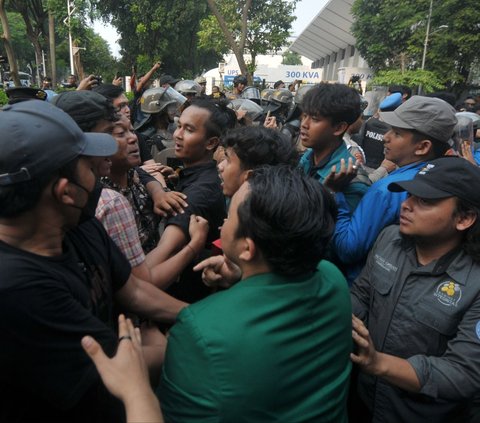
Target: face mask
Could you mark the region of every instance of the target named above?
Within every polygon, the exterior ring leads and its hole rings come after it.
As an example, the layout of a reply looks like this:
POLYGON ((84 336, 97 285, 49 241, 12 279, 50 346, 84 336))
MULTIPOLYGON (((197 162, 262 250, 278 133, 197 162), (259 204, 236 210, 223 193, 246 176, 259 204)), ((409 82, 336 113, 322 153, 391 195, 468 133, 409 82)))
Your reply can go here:
POLYGON ((86 203, 83 207, 79 207, 74 205, 72 206, 81 210, 81 214, 79 220, 79 225, 86 221, 94 217, 95 217, 95 213, 101 193, 103 187, 99 179, 97 179, 94 187, 92 191, 88 191, 85 187, 73 181, 70 182, 72 183, 86 192, 88 196, 88 199, 86 203))

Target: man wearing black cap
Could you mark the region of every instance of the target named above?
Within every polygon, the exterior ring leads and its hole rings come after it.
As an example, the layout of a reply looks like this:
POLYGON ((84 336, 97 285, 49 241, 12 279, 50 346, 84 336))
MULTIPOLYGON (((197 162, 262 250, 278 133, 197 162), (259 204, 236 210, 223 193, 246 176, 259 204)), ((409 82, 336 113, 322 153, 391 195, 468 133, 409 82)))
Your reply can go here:
POLYGON ((391 193, 387 188, 388 184, 401 180, 412 179, 425 162, 442 156, 450 147, 449 142, 457 121, 454 108, 441 99, 414 96, 392 112, 381 112, 380 117, 392 127, 384 136, 385 158, 396 164, 399 168, 370 187, 353 212, 349 208, 342 192, 336 194, 339 211, 335 234, 332 242, 334 251, 351 284, 363 266, 368 253, 381 230, 387 226, 398 222, 401 202, 406 199, 406 194, 391 193))
MULTIPOLYGON (((367 264, 353 286, 351 292, 353 311, 353 338, 357 346, 351 360, 359 365, 358 394, 370 412, 372 422, 466 422, 471 400, 480 390, 480 255, 480 169, 462 158, 444 157, 427 163, 412 180, 399 181, 388 186, 389 191, 409 193, 409 197, 402 203, 399 226, 390 226, 381 233, 369 255, 367 264)), ((370 421, 361 412, 361 422, 370 421)))
POLYGON ((176 83, 180 81, 181 80, 170 75, 162 75, 164 76, 160 77, 160 87, 165 88, 165 89, 169 87, 174 87, 176 83))
POLYGON ((173 299, 151 285, 132 276, 130 266, 98 221, 93 218, 100 190, 96 173, 100 162, 117 151, 117 143, 109 134, 84 133, 66 113, 48 103, 28 101, 4 107, 0 117, 0 327, 2 334, 0 349, 0 421, 97 422, 124 421, 123 411, 106 392, 96 372, 81 349, 80 340, 87 333, 97 337, 111 355, 119 344, 114 330, 113 300, 120 307, 155 320, 173 320, 184 304, 173 299))

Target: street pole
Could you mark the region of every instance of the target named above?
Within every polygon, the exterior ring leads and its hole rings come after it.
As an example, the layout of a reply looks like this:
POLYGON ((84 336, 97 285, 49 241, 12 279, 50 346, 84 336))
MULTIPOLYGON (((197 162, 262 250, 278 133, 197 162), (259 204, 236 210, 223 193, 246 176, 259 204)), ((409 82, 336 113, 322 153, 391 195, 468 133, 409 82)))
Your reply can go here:
POLYGON ((427 52, 429 39, 431 19, 433 6, 433 0, 430 0, 429 12, 428 15, 427 20, 426 35, 425 33, 424 47, 421 66, 421 70, 424 70, 425 66, 427 52))
POLYGON ((74 64, 73 51, 73 47, 71 29, 71 16, 75 10, 75 6, 73 5, 73 1, 67 0, 67 21, 69 41, 70 61, 71 74, 74 75, 75 73, 74 64))

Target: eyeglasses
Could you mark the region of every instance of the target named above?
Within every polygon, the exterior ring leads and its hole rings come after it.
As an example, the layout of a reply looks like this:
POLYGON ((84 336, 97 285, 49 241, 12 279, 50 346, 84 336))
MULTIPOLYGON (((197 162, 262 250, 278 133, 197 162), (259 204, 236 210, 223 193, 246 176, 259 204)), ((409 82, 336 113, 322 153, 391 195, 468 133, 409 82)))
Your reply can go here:
POLYGON ((123 103, 119 103, 115 109, 116 112, 118 112, 124 109, 129 108, 129 104, 126 102, 121 102, 123 103))

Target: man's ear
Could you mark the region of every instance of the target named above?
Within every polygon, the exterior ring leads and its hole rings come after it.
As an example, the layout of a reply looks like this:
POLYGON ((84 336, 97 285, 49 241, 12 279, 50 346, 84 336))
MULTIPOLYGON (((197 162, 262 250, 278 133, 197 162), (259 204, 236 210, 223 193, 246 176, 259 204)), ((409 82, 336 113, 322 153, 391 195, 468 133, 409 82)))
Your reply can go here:
POLYGON ((469 212, 465 213, 461 213, 463 214, 458 213, 456 217, 456 229, 459 231, 463 231, 468 229, 475 224, 476 221, 478 217, 476 213, 472 212, 469 212))
POLYGON ((220 142, 219 137, 212 137, 207 140, 207 147, 206 145, 207 150, 211 151, 215 150, 219 143, 220 142))
POLYGON ((60 178, 53 184, 52 189, 52 193, 54 197, 57 201, 66 205, 75 205, 75 200, 73 197, 73 192, 74 188, 72 186, 69 182, 67 178, 60 178))
POLYGON ((345 133, 349 126, 349 124, 345 122, 340 122, 334 125, 334 135, 337 136, 343 135, 345 133))
POLYGON ((256 246, 254 242, 251 238, 246 237, 241 241, 242 250, 240 254, 239 255, 239 259, 246 262, 251 262, 255 257, 257 252, 256 250, 256 246))
POLYGON ((430 154, 433 150, 433 143, 429 140, 425 139, 420 141, 416 143, 415 155, 420 156, 425 156, 430 154))
POLYGON ((251 175, 253 171, 253 169, 250 169, 243 171, 241 177, 242 180, 241 181, 242 183, 248 180, 251 175))

